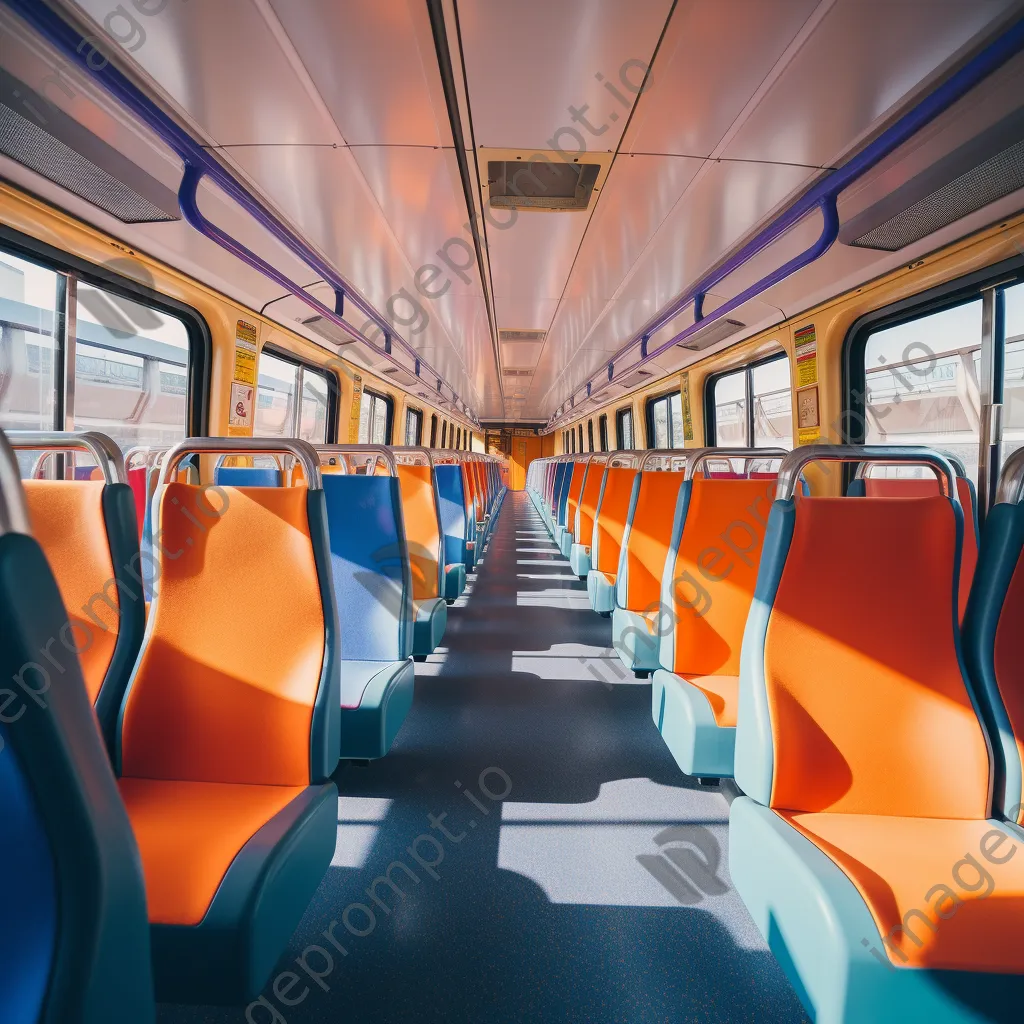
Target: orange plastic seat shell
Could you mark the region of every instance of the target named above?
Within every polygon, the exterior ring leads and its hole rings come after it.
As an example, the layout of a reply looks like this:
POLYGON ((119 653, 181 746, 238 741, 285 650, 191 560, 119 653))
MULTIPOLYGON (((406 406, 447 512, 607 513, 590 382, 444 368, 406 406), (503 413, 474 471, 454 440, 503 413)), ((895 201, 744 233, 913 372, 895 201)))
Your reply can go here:
POLYGON ((413 598, 418 601, 440 597, 439 564, 441 541, 432 473, 429 466, 398 464, 397 470, 403 509, 403 515, 412 571, 413 598))
POLYGON ((717 725, 723 728, 735 728, 737 724, 739 701, 739 677, 723 675, 687 675, 681 677, 705 694, 717 725))
POLYGON ((627 545, 626 608, 638 612, 660 604, 662 578, 671 541, 677 498, 684 475, 680 472, 655 471, 643 473, 640 491, 630 528, 627 545))
POLYGON ((775 758, 770 806, 780 810, 982 820, 988 816, 989 761, 986 741, 963 678, 955 644, 952 608, 956 544, 953 506, 947 498, 894 498, 883 501, 823 497, 801 500, 789 551, 768 624, 765 647, 765 670, 775 758), (914 580, 914 600, 908 602, 906 580, 914 580), (888 587, 889 579, 905 581, 888 587))
POLYGON ((597 540, 597 556, 599 561, 592 568, 607 574, 614 580, 618 571, 621 549, 633 486, 638 471, 630 468, 610 467, 606 472, 607 477, 599 515, 596 520, 594 529, 597 540))
POLYGON ((573 467, 567 499, 567 505, 565 527, 571 533, 575 532, 576 515, 587 472, 587 462, 576 462, 573 467))
MULTIPOLYGON (((23 482, 34 536, 42 548, 56 580, 70 623, 66 637, 54 637, 56 641, 76 647, 90 702, 95 703, 112 660, 120 627, 120 594, 114 582, 114 572, 102 506, 104 481, 28 480, 23 482)), ((141 599, 141 582, 136 597, 141 599)))
POLYGON ((578 517, 579 536, 574 538, 576 543, 588 547, 592 545, 597 505, 605 472, 603 464, 592 461, 580 496, 578 517))
POLYGON ((310 737, 313 711, 324 658, 324 621, 316 565, 309 534, 306 488, 217 488, 224 511, 197 486, 170 482, 161 496, 162 559, 157 598, 151 607, 149 631, 126 699, 121 730, 121 774, 126 777, 279 786, 304 786, 310 783, 310 737), (260 553, 259 559, 240 558, 241 540, 260 553), (188 508, 199 527, 181 512, 188 508))
POLYGON ((260 828, 306 788, 302 787, 185 782, 122 777, 118 785, 130 817, 142 858, 150 922, 159 924, 196 925, 203 919, 225 874, 239 851, 260 828))

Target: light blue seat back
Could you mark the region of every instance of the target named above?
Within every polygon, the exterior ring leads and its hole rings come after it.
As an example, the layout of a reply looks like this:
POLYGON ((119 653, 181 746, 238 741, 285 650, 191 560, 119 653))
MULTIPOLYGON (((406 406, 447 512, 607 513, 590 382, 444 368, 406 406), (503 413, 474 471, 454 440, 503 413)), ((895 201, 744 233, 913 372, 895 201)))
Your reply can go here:
POLYGON ((435 484, 438 495, 441 524, 444 537, 444 560, 446 564, 467 563, 466 543, 469 532, 461 466, 457 464, 442 464, 434 467, 435 484))
POLYGON ((558 494, 557 513, 555 521, 556 525, 565 527, 566 523, 567 505, 572 476, 575 463, 570 461, 563 464, 563 472, 560 483, 558 494))
POLYGON ((398 481, 395 477, 328 474, 322 479, 327 509, 333 580, 340 621, 342 661, 397 661, 412 654, 413 625, 411 573, 398 481))

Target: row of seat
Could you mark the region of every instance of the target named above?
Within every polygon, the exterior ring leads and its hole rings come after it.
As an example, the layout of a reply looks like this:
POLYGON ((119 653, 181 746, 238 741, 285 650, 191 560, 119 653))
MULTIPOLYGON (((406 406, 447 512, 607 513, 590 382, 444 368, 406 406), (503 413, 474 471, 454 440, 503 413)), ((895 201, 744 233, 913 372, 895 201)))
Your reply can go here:
MULTIPOLYGON (((0 596, 15 688, 0 693, 0 738, 17 756, 0 763, 0 798, 34 842, 24 847, 55 866, 20 912, 28 934, 38 938, 36 969, 6 980, 26 1005, 64 1007, 46 1020, 148 1020, 153 1010, 114 1013, 114 995, 95 992, 96 1014, 73 1012, 74 996, 61 997, 64 914, 75 910, 68 883, 80 901, 76 954, 99 941, 93 978, 72 973, 84 1007, 92 1007, 91 986, 117 991, 105 953, 124 966, 120 940, 151 925, 131 955, 151 949, 155 993, 162 1002, 243 1003, 260 989, 329 866, 335 849, 337 790, 330 778, 341 757, 370 758, 386 753, 412 701, 413 673, 409 651, 437 646, 446 616, 441 580, 465 578, 445 565, 430 453, 313 446, 294 440, 193 439, 147 462, 144 485, 144 530, 136 524, 137 500, 116 445, 101 434, 47 435, 11 432, 19 450, 85 451, 104 479, 21 480, 8 440, 0 440, 0 481, 6 506, 23 511, 0 521, 0 596), (218 455, 248 457, 266 451, 292 466, 286 479, 253 477, 259 466, 213 465, 218 455), (18 605, 25 563, 39 579, 18 605), (47 752, 64 760, 43 783, 47 752), (56 705, 69 708, 67 721, 40 712, 56 705), (148 578, 153 596, 147 613, 143 582, 148 578)), ((480 551, 503 496, 495 466, 481 461, 460 477, 470 493, 460 539, 480 551)), ((122 1005, 154 998, 148 965, 122 1005)), ((4 839, 21 843, 17 828, 4 839)))
MULTIPOLYGON (((1024 604, 1024 451, 1011 457, 979 544, 973 488, 942 455, 923 449, 813 447, 786 456, 775 471, 756 470, 753 453, 700 451, 652 456, 656 464, 623 466, 615 453, 604 460, 605 493, 618 467, 634 475, 628 512, 616 505, 622 540, 615 578, 590 589, 598 611, 614 586, 613 631, 619 658, 642 675, 654 661, 651 715, 683 772, 700 777, 734 777, 741 793, 730 812, 730 864, 734 883, 814 1019, 821 1021, 936 1019, 943 1021, 1004 1020, 1019 1012, 1024 956, 1018 938, 1024 903, 1024 861, 1013 856, 1024 833, 1024 665, 1019 648, 1024 604), (807 496, 799 481, 810 462, 856 474, 842 498, 807 496), (933 480, 879 479, 873 469, 894 465, 931 467, 933 480), (639 568, 651 596, 650 576, 660 581, 659 599, 643 607, 633 601, 630 578, 639 568), (745 455, 741 471, 714 472, 714 461, 728 455, 745 455)), ((568 471, 550 463, 534 469, 529 483, 537 505, 557 524, 558 492, 568 471)), ((600 504, 593 539, 604 536, 600 504)))

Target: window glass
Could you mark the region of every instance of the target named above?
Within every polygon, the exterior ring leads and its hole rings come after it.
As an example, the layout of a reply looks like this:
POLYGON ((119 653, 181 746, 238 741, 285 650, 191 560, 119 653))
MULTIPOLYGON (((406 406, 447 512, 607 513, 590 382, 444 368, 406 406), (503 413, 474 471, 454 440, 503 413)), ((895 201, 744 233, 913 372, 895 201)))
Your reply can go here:
POLYGON ((76 311, 75 403, 74 418, 76 430, 97 430, 109 435, 125 450, 138 445, 170 445, 184 438, 186 429, 189 338, 184 322, 161 311, 78 281, 76 311))
POLYGON ((407 408, 406 413, 405 436, 404 444, 408 446, 417 446, 421 444, 422 434, 422 423, 423 415, 421 411, 413 408, 407 408))
POLYGON ((323 375, 307 367, 303 367, 302 372, 303 385, 302 392, 302 405, 298 436, 302 439, 314 444, 327 444, 327 423, 330 393, 327 378, 323 375))
POLYGON ((440 446, 442 449, 446 447, 447 435, 447 421, 441 420, 441 435, 440 446))
POLYGON ((717 446, 730 447, 748 447, 747 430, 746 370, 740 370, 720 377, 715 381, 714 390, 715 416, 715 437, 712 442, 717 446))
POLYGON ((430 421, 430 441, 429 448, 437 448, 437 439, 438 419, 436 414, 432 414, 430 421))
POLYGON ((298 366, 279 358, 264 350, 260 353, 254 435, 261 437, 291 437, 298 366))
POLYGON ((1004 459, 1013 452, 1024 445, 1024 284, 1018 284, 1006 289, 1004 293, 1005 309, 1005 328, 1003 437, 1002 454, 1004 459))
MULTIPOLYGON (((11 429, 53 430, 56 426, 56 348, 53 335, 54 312, 57 307, 57 273, 0 251, 0 427, 11 429)), ((28 475, 37 453, 18 453, 23 475, 28 475)))
POLYGON ((361 403, 360 414, 359 443, 365 443, 384 445, 390 444, 388 433, 389 406, 390 400, 384 396, 364 390, 361 403))
POLYGON ((588 419, 587 428, 588 452, 594 452, 594 434, 593 419, 588 419))
POLYGON ((679 392, 648 401, 648 407, 650 446, 654 448, 681 448, 685 447, 683 431, 681 397, 679 392))
POLYGON ((792 395, 788 357, 751 367, 751 385, 754 415, 753 420, 753 448, 778 447, 789 449, 793 448, 792 423, 792 395))
POLYGON ((617 448, 621 450, 630 450, 634 448, 633 420, 632 411, 629 407, 617 412, 616 417, 617 439, 617 448))
MULTIPOLYGON (((930 445, 950 452, 961 458, 971 479, 977 483, 980 436, 980 398, 979 385, 982 303, 980 299, 872 333, 867 340, 865 350, 865 443, 930 445)), ((928 471, 917 467, 901 470, 902 474, 925 475, 928 471)))
POLYGON ((606 414, 599 417, 599 430, 600 452, 608 452, 608 419, 606 414))

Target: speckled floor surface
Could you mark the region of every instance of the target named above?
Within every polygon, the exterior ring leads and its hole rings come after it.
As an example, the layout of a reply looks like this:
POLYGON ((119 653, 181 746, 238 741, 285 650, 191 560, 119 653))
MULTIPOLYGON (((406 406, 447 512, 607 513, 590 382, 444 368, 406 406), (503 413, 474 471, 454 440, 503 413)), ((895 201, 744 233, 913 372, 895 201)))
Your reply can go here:
MULTIPOLYGON (((679 773, 650 718, 650 686, 620 672, 610 645, 610 623, 591 612, 585 591, 555 547, 527 495, 508 494, 483 564, 450 616, 445 649, 418 666, 415 703, 390 755, 366 768, 346 765, 336 775, 341 793, 335 861, 276 970, 259 1004, 248 1009, 250 1024, 505 1022, 804 1022, 799 1003, 727 879, 727 802, 716 790, 699 787, 679 773)), ((160 1024, 223 1024, 246 1021, 246 1008, 161 1007, 160 1024)))

